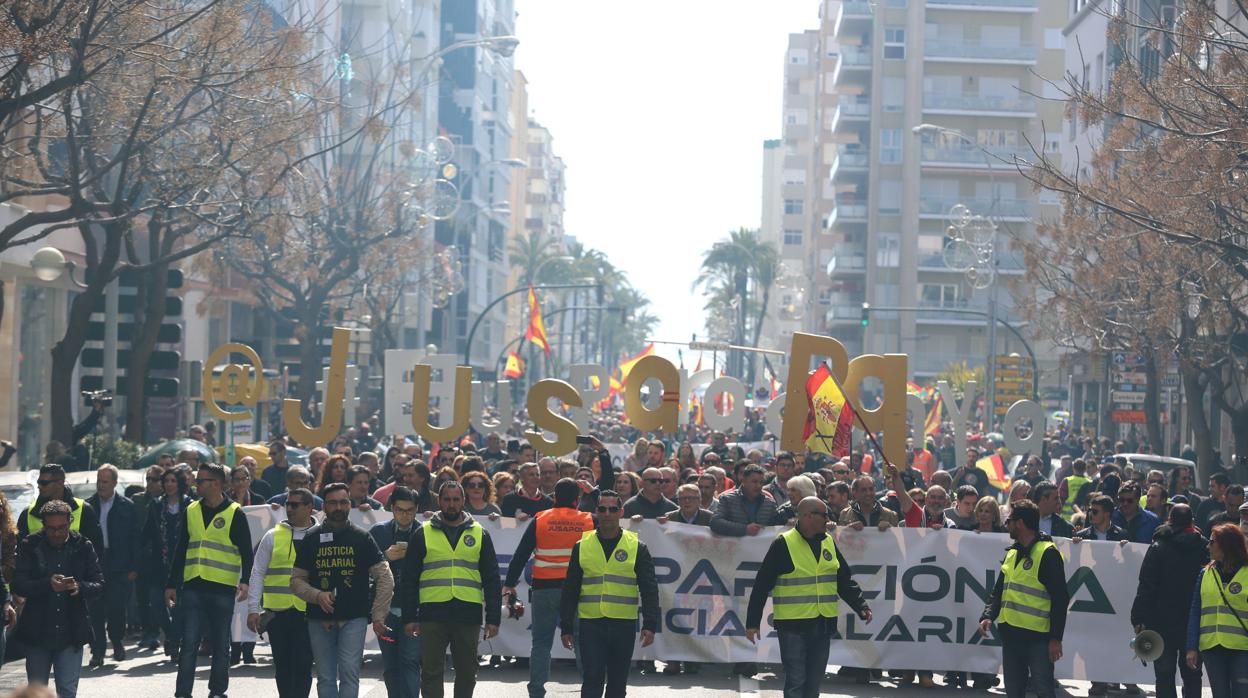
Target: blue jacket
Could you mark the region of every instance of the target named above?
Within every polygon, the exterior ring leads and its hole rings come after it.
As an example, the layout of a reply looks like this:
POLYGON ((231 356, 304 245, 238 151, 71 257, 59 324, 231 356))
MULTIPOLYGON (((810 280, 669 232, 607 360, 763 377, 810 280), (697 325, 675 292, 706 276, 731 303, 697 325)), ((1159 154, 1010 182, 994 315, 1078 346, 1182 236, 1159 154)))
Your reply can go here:
MULTIPOLYGON (((132 501, 118 491, 114 495, 112 504, 106 522, 101 520, 101 532, 107 526, 107 541, 101 541, 106 544, 99 550, 100 566, 105 575, 119 574, 137 572, 141 552, 140 523, 140 513, 132 501)), ((86 500, 98 515, 101 511, 99 494, 94 494, 86 500)))
POLYGON ((1154 532, 1162 523, 1161 519, 1155 514, 1150 511, 1141 508, 1138 515, 1129 524, 1122 514, 1120 509, 1116 509, 1112 516, 1112 523, 1127 531, 1127 540, 1138 543, 1151 544, 1154 532))

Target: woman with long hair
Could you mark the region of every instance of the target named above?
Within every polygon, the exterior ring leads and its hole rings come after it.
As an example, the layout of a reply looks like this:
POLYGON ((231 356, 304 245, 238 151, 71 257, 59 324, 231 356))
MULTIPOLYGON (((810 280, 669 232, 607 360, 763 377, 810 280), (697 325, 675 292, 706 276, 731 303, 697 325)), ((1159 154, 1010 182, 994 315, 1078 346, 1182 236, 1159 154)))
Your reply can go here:
POLYGON ((465 511, 475 516, 484 515, 494 519, 501 515, 501 510, 494 500, 494 494, 493 483, 484 472, 477 470, 471 470, 462 476, 460 482, 464 490, 466 500, 464 506, 465 511))
POLYGON ((976 523, 974 527, 970 529, 978 533, 1005 533, 1006 531, 1002 523, 1000 507, 994 496, 983 496, 977 502, 974 509, 976 523))
POLYGON ((315 492, 320 496, 326 486, 337 483, 347 484, 347 474, 352 465, 351 459, 344 455, 337 454, 330 457, 318 475, 315 484, 315 492))
MULTIPOLYGON (((174 549, 181 536, 181 512, 192 503, 189 494, 190 485, 185 470, 175 468, 165 472, 161 477, 162 496, 150 503, 144 532, 142 564, 147 565, 146 574, 153 579, 166 579, 174 554, 174 549)), ((182 615, 178 606, 171 610, 165 605, 163 584, 155 584, 149 590, 149 603, 165 636, 164 651, 167 657, 174 658, 178 656, 182 633, 182 615)), ((145 648, 155 651, 157 644, 153 643, 145 648)))
POLYGON ((698 469, 697 459, 692 446, 688 441, 684 441, 677 448, 675 455, 679 465, 679 469, 688 468, 698 469))
POLYGON ((459 482, 460 478, 459 473, 452 467, 448 465, 443 467, 437 471, 433 478, 432 483, 429 489, 432 498, 436 502, 439 491, 443 483, 452 480, 459 482))
POLYGON ((1007 500, 1001 513, 1004 518, 1008 518, 1010 510, 1015 502, 1029 498, 1031 486, 1027 481, 1019 479, 1014 481, 1011 485, 1007 500))
POLYGON ((616 473, 614 488, 620 496, 622 503, 639 494, 641 487, 641 478, 636 472, 628 471, 622 471, 616 473))
POLYGON ((509 494, 515 490, 515 478, 510 472, 500 471, 495 474, 492 481, 496 501, 501 501, 503 497, 509 494))
POLYGON ((1211 562, 1199 572, 1190 610, 1187 635, 1186 660, 1190 668, 1197 669, 1203 660, 1213 698, 1243 698, 1248 695, 1248 614, 1248 543, 1237 525, 1226 523, 1213 527, 1208 546, 1211 562))

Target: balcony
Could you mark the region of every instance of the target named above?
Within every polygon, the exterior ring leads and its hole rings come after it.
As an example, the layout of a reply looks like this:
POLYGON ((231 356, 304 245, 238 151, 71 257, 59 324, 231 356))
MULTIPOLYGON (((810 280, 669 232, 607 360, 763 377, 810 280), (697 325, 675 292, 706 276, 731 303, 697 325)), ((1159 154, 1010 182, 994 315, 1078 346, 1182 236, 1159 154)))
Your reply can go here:
POLYGON ((985 197, 942 196, 930 195, 920 195, 919 210, 920 218, 943 218, 948 216, 951 208, 958 203, 966 205, 974 212, 1006 219, 1025 220, 1031 217, 1031 201, 1026 199, 1014 199, 1000 198, 995 200, 985 197))
POLYGON ((860 221, 866 221, 868 210, 866 201, 861 199, 847 200, 842 199, 837 202, 837 209, 842 220, 849 221, 853 220, 860 221))
POLYGON ((865 253, 854 251, 848 249, 844 252, 838 251, 833 257, 828 266, 828 270, 833 274, 848 273, 860 273, 865 271, 867 259, 865 253))
POLYGON ((846 169, 864 169, 868 167, 870 163, 870 153, 861 151, 847 151, 841 150, 838 155, 839 166, 846 169))
POLYGON ((934 113, 962 114, 967 113, 981 113, 1035 117, 1036 105, 1034 97, 1022 94, 1007 97, 999 96, 958 95, 935 93, 924 93, 923 104, 924 111, 934 113))
POLYGON ((961 41, 926 41, 923 53, 926 59, 947 60, 961 62, 1001 62, 1015 64, 1035 64, 1037 53, 1035 45, 966 39, 961 41))
POLYGON ((861 323, 862 311, 861 304, 856 305, 850 304, 837 304, 829 306, 825 314, 825 320, 827 324, 861 323))
POLYGON ((869 118, 871 115, 871 106, 869 101, 864 102, 850 101, 842 101, 838 107, 841 116, 847 118, 869 118))
POLYGON ((1035 156, 1031 149, 1020 147, 989 147, 984 150, 960 144, 949 147, 933 145, 923 145, 921 153, 922 165, 943 165, 979 169, 999 169, 1011 167, 1016 160, 1026 160, 1035 156))
MULTIPOLYGON (((997 268, 1000 275, 1015 275, 1023 273, 1024 267, 1021 254, 1013 252, 1007 249, 998 249, 997 256, 997 268)), ((958 274, 962 273, 948 268, 945 264, 942 252, 927 255, 919 259, 917 266, 920 271, 931 272, 951 273, 958 274)))
POLYGON ((842 67, 847 68, 870 68, 872 61, 872 53, 869 45, 855 48, 843 48, 840 54, 842 67))
POLYGON ((1034 12, 1038 10, 1038 0, 927 0, 927 6, 942 9, 959 9, 968 8, 978 10, 991 10, 1011 12, 1034 12))
POLYGON ((842 18, 856 17, 861 18, 863 17, 868 18, 872 17, 872 3, 859 0, 848 0, 842 3, 842 18))

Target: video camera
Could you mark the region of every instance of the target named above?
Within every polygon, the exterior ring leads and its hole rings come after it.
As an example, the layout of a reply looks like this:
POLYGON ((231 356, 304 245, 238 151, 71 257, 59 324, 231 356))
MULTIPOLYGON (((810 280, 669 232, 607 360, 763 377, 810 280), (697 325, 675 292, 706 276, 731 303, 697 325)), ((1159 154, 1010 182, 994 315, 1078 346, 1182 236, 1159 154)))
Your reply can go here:
POLYGON ((81 394, 86 405, 92 406, 97 402, 104 407, 111 407, 114 395, 112 391, 107 389, 92 391, 82 391, 81 394))

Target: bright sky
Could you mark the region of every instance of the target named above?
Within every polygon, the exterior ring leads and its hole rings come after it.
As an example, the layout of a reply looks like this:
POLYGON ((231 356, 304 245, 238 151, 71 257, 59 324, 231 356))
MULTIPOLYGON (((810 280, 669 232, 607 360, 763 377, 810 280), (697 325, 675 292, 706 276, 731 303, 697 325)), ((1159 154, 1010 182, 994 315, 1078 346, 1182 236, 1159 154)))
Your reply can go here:
MULTIPOLYGON (((652 302, 652 311, 662 320, 654 338, 687 341, 693 331, 705 338, 701 295, 690 291, 703 251, 738 227, 756 228, 760 225, 762 141, 780 137, 784 56, 788 35, 818 26, 818 0, 778 0, 722 3, 709 0, 642 0, 606 4, 581 0, 518 0, 516 65, 528 78, 530 114, 552 132, 554 149, 567 165, 565 228, 588 246, 603 251, 652 302)), ((660 352, 675 357, 674 348, 660 352)))

